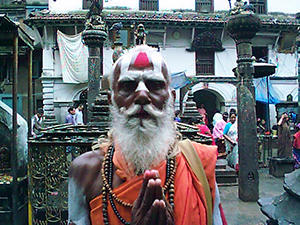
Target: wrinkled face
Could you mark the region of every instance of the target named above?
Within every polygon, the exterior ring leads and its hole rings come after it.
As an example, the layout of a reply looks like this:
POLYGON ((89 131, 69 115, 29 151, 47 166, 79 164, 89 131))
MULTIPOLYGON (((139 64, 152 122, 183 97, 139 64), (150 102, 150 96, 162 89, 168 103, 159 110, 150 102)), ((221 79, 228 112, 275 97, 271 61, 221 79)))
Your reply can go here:
POLYGON ((141 46, 133 49, 119 59, 116 63, 110 81, 111 95, 109 99, 112 118, 112 134, 114 141, 120 145, 121 152, 129 167, 133 169, 135 173, 139 173, 149 169, 153 168, 166 159, 170 146, 172 146, 176 139, 176 132, 173 121, 174 113, 174 104, 170 84, 170 76, 166 64, 159 54, 146 46, 141 46))
MULTIPOLYGON (((131 55, 126 55, 116 66, 113 76, 113 99, 119 109, 123 107, 127 110, 133 103, 143 106, 150 104, 160 110, 164 108, 166 102, 170 95, 168 77, 168 71, 165 64, 162 60, 147 54, 145 52, 141 52, 131 55)), ((143 108, 135 115, 137 117, 146 118, 150 116, 143 108)))

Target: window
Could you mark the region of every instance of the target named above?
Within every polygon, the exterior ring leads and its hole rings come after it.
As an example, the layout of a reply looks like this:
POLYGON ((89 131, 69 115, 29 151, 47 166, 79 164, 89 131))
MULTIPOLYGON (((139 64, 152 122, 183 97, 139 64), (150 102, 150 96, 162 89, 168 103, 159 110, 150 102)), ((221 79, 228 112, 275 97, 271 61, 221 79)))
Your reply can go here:
POLYGON ((139 0, 139 10, 155 11, 159 11, 159 0, 139 0))
POLYGON ((214 11, 213 6, 213 0, 196 0, 195 3, 196 4, 195 7, 196 11, 199 12, 205 13, 209 13, 214 11))
POLYGON ((267 14, 267 10, 266 5, 267 7, 267 3, 266 1, 268 0, 250 0, 250 5, 251 3, 254 7, 255 11, 255 13, 260 14, 267 14))
POLYGON ((196 51, 196 75, 214 75, 214 52, 212 51, 196 51))

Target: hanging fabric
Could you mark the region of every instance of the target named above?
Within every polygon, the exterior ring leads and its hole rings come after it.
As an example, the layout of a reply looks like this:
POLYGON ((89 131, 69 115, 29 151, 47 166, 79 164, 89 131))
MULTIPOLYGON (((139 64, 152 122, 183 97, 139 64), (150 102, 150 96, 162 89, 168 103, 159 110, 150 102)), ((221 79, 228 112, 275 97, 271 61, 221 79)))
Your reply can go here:
POLYGON ((257 101, 270 104, 276 104, 280 102, 280 101, 279 97, 269 79, 269 77, 261 77, 263 78, 258 78, 254 79, 255 93, 256 101, 257 101), (268 94, 269 92, 269 96, 268 94))
POLYGON ((183 87, 192 82, 187 77, 185 73, 185 71, 181 71, 183 72, 172 73, 171 76, 171 87, 175 89, 175 90, 183 87))
POLYGON ((67 35, 58 30, 57 33, 57 39, 59 50, 61 61, 61 65, 63 81, 65 83, 76 83, 74 84, 82 83, 86 83, 88 80, 88 48, 82 43, 81 38, 82 40, 81 34, 71 35, 67 35))

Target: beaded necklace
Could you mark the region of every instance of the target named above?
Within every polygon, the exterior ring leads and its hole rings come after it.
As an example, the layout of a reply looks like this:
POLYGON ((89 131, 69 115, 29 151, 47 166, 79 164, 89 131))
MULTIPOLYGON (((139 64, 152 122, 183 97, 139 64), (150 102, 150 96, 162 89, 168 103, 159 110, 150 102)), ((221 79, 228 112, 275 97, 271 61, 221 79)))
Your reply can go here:
MULTIPOLYGON (((115 205, 115 201, 123 206, 132 208, 133 206, 132 204, 124 202, 123 200, 119 199, 113 191, 112 188, 113 164, 114 145, 110 145, 103 161, 102 168, 101 173, 102 171, 102 176, 103 184, 102 191, 103 213, 103 220, 105 225, 109 225, 108 212, 107 208, 108 204, 107 196, 109 200, 113 210, 118 219, 125 225, 130 225, 130 223, 125 221, 118 211, 115 205)), ((176 161, 175 156, 167 159, 166 172, 166 182, 163 188, 164 195, 169 194, 169 203, 174 209, 174 181, 176 170, 176 161)))

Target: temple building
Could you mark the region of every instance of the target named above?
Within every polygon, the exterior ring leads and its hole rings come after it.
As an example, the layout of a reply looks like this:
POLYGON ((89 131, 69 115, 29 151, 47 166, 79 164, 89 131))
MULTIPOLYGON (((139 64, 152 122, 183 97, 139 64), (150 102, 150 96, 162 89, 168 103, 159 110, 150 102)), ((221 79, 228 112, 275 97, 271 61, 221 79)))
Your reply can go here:
MULTIPOLYGON (((112 0, 100 2, 101 7, 103 7, 102 18, 109 29, 113 24, 122 22, 122 27, 120 31, 120 39, 123 44, 124 51, 135 45, 135 32, 139 24, 143 24, 147 35, 146 40, 147 44, 156 48, 160 51, 170 67, 172 74, 181 74, 186 76, 188 85, 177 89, 176 108, 183 109, 187 96, 187 92, 191 87, 197 107, 204 103, 210 123, 216 109, 227 112, 231 108, 236 108, 236 79, 232 70, 236 67, 237 56, 235 43, 226 30, 225 25, 228 19, 228 11, 234 8, 229 0, 228 10, 220 11, 215 10, 214 0, 186 0, 184 6, 178 1, 173 1, 171 11, 167 0, 137 0, 129 2, 123 1, 121 6, 118 1, 112 0)), ((34 36, 39 57, 35 62, 39 62, 41 68, 36 91, 36 101, 43 105, 46 115, 53 115, 58 123, 63 123, 68 107, 78 103, 86 103, 88 54, 87 47, 82 44, 81 35, 91 1, 73 0, 48 0, 48 10, 39 10, 33 6, 27 7, 28 18, 24 21, 28 26, 27 31, 34 36)), ((270 117, 271 126, 276 123, 276 113, 275 104, 286 100, 286 95, 292 95, 293 99, 298 99, 297 62, 299 57, 295 52, 294 43, 300 21, 295 15, 282 13, 268 13, 267 0, 255 1, 250 1, 253 5, 243 5, 251 10, 255 10, 262 22, 262 27, 253 40, 253 62, 271 63, 277 68, 271 76, 255 80, 257 95, 261 97, 256 104, 257 117, 262 118, 270 117), (266 97, 267 89, 273 96, 266 97)), ((114 44, 116 37, 114 30, 108 30, 108 36, 101 51, 103 55, 103 75, 107 75, 111 69, 113 62, 114 44)), ((257 77, 261 77, 263 72, 258 72, 257 77)))

